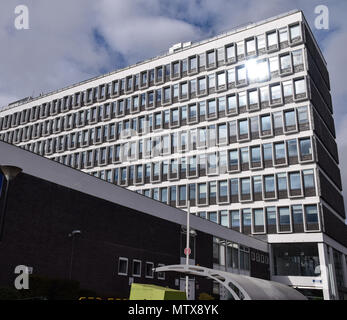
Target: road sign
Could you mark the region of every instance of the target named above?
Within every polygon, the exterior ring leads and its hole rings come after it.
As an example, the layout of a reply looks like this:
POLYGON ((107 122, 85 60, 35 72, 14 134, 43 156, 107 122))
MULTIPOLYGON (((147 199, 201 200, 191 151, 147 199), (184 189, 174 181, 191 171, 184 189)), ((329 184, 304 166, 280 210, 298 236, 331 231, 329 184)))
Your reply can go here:
POLYGON ((189 248, 185 248, 184 250, 184 254, 189 256, 191 253, 191 249, 189 248))

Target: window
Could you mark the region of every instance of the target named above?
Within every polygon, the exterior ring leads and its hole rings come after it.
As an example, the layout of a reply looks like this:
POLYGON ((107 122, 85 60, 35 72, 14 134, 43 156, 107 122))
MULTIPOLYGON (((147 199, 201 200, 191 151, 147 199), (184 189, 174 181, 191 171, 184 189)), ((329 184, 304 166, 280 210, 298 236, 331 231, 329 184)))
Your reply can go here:
MULTIPOLYGON (((165 272, 158 272, 157 274, 157 278, 160 280, 165 280, 165 272)), ((160 264, 159 262, 158 267, 163 267, 164 265, 165 264, 160 264)))
POLYGON ((240 136, 244 135, 248 135, 248 120, 246 119, 244 120, 240 120, 239 123, 239 134, 240 136))
POLYGON ((272 103, 274 100, 278 100, 281 99, 281 87, 278 83, 278 85, 274 85, 270 87, 271 95, 272 103))
POLYGON ((291 97, 293 94, 293 90, 292 81, 287 81, 283 82, 283 91, 284 97, 291 97))
POLYGON ((172 186, 171 188, 170 186, 170 201, 172 202, 176 202, 176 186, 172 186))
POLYGON ((306 221, 307 225, 313 224, 317 224, 318 222, 318 216, 317 205, 306 205, 305 207, 305 211, 306 221))
POLYGON ((120 257, 118 261, 118 275, 127 275, 128 273, 128 260, 129 259, 120 257))
POLYGON ((268 132, 270 131, 271 133, 271 119, 270 115, 264 115, 266 116, 261 116, 261 129, 263 134, 265 133, 263 132, 268 132))
POLYGON ((300 149, 300 153, 302 157, 309 156, 311 156, 312 152, 311 146, 311 142, 310 138, 306 138, 304 139, 300 139, 299 141, 300 149))
POLYGON ((297 190, 301 190, 301 183, 300 172, 293 172, 289 173, 290 190, 293 191, 297 190))
POLYGON ((233 228, 239 228, 240 226, 240 215, 239 210, 232 210, 231 213, 231 224, 233 228))
POLYGON ((308 123, 308 113, 307 106, 303 106, 305 107, 300 107, 297 109, 298 113, 298 120, 299 124, 304 124, 308 123))
POLYGON ((235 59, 235 47, 233 44, 226 47, 226 58, 227 60, 231 60, 235 59))
POLYGON ((195 57, 190 57, 189 60, 189 70, 191 71, 195 71, 193 70, 197 69, 197 58, 195 57))
POLYGON ((286 227, 290 226, 290 214, 289 207, 279 207, 278 209, 279 217, 279 221, 280 227, 286 227))
POLYGON ((256 147, 251 147, 251 161, 254 162, 260 162, 261 160, 260 150, 260 146, 254 146, 256 147))
POLYGON ((206 202, 207 192, 207 190, 206 183, 202 183, 198 184, 198 197, 200 202, 206 202))
POLYGON ((226 77, 224 72, 222 73, 218 73, 217 76, 217 85, 218 87, 225 86, 226 82, 226 77))
POLYGON ((227 197, 228 193, 228 187, 227 189, 228 185, 226 180, 224 181, 219 181, 218 184, 219 197, 227 197))
POLYGON ((254 176, 253 179, 253 190, 254 194, 261 194, 262 192, 262 180, 261 176, 254 176))
POLYGON ((141 277, 141 261, 137 260, 134 259, 133 262, 133 266, 132 275, 135 277, 141 277))
POLYGON ((250 178, 241 178, 241 194, 244 195, 250 195, 250 178))
POLYGON ((236 72, 237 76, 237 79, 238 83, 245 82, 246 80, 246 69, 244 65, 240 66, 236 68, 237 74, 236 72))
POLYGON ((251 214, 251 210, 249 209, 244 209, 242 210, 243 222, 243 227, 251 227, 251 223, 252 219, 251 214))
POLYGON ((154 277, 154 273, 153 269, 154 267, 154 263, 150 262, 146 262, 145 267, 145 277, 148 278, 152 278, 154 277))
POLYGON ((208 220, 212 222, 217 223, 217 212, 209 212, 208 215, 208 220))
POLYGON ((289 111, 284 112, 285 125, 287 128, 290 127, 296 127, 295 111, 293 110, 289 111))
POLYGON ((269 176, 264 176, 264 191, 267 193, 274 193, 275 191, 275 184, 274 175, 267 175, 269 176))
POLYGON ((229 217, 228 212, 227 210, 224 210, 220 211, 220 223, 222 226, 229 227, 229 217))
POLYGON ((288 54, 280 56, 280 59, 281 71, 288 69, 292 68, 291 67, 291 56, 288 52, 288 54))
POLYGON ((212 115, 216 114, 216 100, 211 100, 209 101, 208 102, 207 107, 208 111, 207 111, 209 116, 212 115))
POLYGON ((288 34, 286 26, 285 28, 279 29, 279 35, 280 43, 288 41, 288 34))
POLYGON ((255 51, 255 39, 253 38, 251 39, 246 40, 246 50, 247 54, 254 53, 255 51))
POLYGON ((300 205, 294 205, 292 206, 293 222, 295 224, 302 224, 303 222, 303 215, 302 206, 300 205))
POLYGON ((164 203, 167 203, 167 188, 161 188, 160 191, 160 201, 164 203))
POLYGON ((279 70, 279 63, 277 55, 276 57, 269 58, 269 68, 271 73, 276 72, 279 70))
POLYGON ((291 26, 290 27, 289 29, 290 33, 290 39, 291 41, 295 41, 301 38, 301 31, 300 24, 295 25, 291 26))
POLYGON ((268 33, 267 36, 267 44, 268 48, 272 47, 273 46, 277 46, 277 33, 275 30, 274 32, 268 33))
POLYGON ((267 207, 266 210, 266 215, 267 225, 270 226, 276 226, 276 208, 274 207, 267 207))
POLYGON ((214 66, 215 62, 215 52, 213 51, 209 52, 207 54, 207 62, 209 67, 212 66, 214 66))
POLYGON ((302 51, 301 49, 299 50, 293 51, 292 53, 293 61, 293 65, 295 66, 302 65, 303 63, 303 58, 302 51))
POLYGON ((301 80, 296 80, 294 81, 295 93, 296 95, 305 94, 306 92, 306 90, 305 79, 299 79, 301 80))
POLYGON ((314 171, 312 170, 304 170, 303 172, 304 188, 307 189, 313 188, 315 187, 314 178, 314 171))
POLYGON ((254 209, 254 226, 257 227, 264 227, 264 213, 263 209, 254 209))
POLYGON ((263 145, 264 161, 272 161, 272 144, 268 143, 263 145))
POLYGON ((249 105, 258 104, 258 91, 256 90, 251 90, 253 91, 248 91, 248 97, 249 105))
POLYGON ((286 173, 281 173, 277 174, 277 183, 278 191, 286 191, 287 189, 287 177, 286 173))
POLYGON ((290 158, 293 157, 297 157, 297 143, 296 139, 292 139, 287 141, 288 149, 288 155, 290 158))
POLYGON ((285 159, 285 147, 284 143, 275 143, 275 159, 277 160, 281 160, 285 159))

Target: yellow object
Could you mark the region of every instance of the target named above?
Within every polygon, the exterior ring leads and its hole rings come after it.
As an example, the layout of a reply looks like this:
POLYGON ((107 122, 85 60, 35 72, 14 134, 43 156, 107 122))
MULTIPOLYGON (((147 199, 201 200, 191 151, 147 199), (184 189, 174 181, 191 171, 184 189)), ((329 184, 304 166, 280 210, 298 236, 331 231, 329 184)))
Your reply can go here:
POLYGON ((168 288, 150 284, 146 284, 132 283, 131 287, 130 296, 129 300, 186 300, 186 293, 178 290, 168 288))

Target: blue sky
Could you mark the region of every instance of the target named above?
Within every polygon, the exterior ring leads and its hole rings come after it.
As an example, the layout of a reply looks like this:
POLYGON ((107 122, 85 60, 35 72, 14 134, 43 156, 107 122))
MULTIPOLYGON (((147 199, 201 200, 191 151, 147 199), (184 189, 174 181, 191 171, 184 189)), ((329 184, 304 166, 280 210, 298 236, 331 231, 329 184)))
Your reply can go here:
POLYGON ((254 22, 294 9, 302 9, 306 17, 327 61, 332 85, 332 92, 341 166, 345 188, 347 191, 347 122, 345 77, 347 73, 346 54, 344 50, 347 45, 347 1, 342 0, 202 0, 72 0, 49 1, 45 0, 2 0, 0 4, 0 106, 29 95, 36 95, 66 86, 128 65, 166 52, 171 45, 178 42, 195 41, 211 37, 245 23, 254 22), (14 10, 17 4, 26 4, 29 9, 30 30, 19 30, 14 29, 14 10), (329 8, 329 30, 318 30, 314 28, 315 6, 324 4, 329 8))

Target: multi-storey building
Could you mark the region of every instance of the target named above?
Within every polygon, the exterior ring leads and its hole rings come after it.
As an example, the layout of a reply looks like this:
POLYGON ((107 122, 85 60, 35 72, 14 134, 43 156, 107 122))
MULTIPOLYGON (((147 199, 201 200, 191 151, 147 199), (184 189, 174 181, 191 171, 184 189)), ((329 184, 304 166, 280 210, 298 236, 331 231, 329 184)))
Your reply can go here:
POLYGON ((331 98, 329 77, 325 60, 301 11, 296 11, 246 26, 198 43, 184 43, 173 46, 167 54, 137 64, 36 98, 27 98, 4 107, 0 114, 0 139, 132 190, 173 206, 186 209, 189 201, 192 213, 243 233, 266 239, 271 245, 270 263, 272 279, 301 288, 322 290, 325 299, 342 297, 347 284, 346 260, 347 242, 344 206, 331 98))

